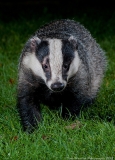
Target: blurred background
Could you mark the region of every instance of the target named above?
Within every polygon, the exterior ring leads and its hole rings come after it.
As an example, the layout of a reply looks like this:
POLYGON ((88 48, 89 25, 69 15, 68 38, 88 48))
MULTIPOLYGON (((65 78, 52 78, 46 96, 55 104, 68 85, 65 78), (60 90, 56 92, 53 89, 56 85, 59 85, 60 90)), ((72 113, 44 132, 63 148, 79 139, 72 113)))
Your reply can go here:
POLYGON ((58 0, 25 0, 21 1, 17 0, 18 1, 10 0, 0 0, 0 18, 4 20, 8 20, 15 19, 19 18, 21 16, 25 16, 30 18, 30 17, 34 16, 38 16, 38 17, 42 16, 46 14, 50 14, 50 16, 54 17, 59 17, 64 18, 73 17, 80 14, 80 15, 87 14, 90 18, 90 16, 94 16, 95 19, 95 17, 101 15, 99 16, 105 15, 106 17, 107 18, 115 12, 115 6, 114 1, 110 0, 109 1, 99 0, 72 0, 68 1, 58 0))

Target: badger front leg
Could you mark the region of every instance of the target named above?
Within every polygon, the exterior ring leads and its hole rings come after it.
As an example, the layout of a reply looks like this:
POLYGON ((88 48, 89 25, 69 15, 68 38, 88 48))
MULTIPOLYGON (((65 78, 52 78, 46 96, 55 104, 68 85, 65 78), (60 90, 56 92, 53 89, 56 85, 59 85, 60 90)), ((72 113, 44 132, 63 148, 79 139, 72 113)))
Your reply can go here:
POLYGON ((79 116, 80 110, 81 110, 81 106, 78 102, 77 100, 72 98, 72 99, 67 100, 63 103, 62 108, 62 116, 63 118, 67 118, 67 119, 71 117, 74 118, 75 116, 79 116))
POLYGON ((62 116, 65 118, 79 116, 81 110, 85 107, 87 107, 92 104, 93 100, 92 98, 88 97, 86 97, 82 95, 80 96, 79 94, 79 97, 74 94, 68 93, 70 94, 67 94, 65 98, 64 97, 62 112, 62 116))
POLYGON ((21 122, 23 126, 24 131, 26 131, 30 133, 31 132, 38 126, 38 122, 42 121, 41 120, 40 108, 40 104, 39 104, 37 99, 33 96, 35 95, 31 96, 33 95, 26 95, 28 96, 20 97, 18 95, 18 98, 17 105, 21 120, 21 122))

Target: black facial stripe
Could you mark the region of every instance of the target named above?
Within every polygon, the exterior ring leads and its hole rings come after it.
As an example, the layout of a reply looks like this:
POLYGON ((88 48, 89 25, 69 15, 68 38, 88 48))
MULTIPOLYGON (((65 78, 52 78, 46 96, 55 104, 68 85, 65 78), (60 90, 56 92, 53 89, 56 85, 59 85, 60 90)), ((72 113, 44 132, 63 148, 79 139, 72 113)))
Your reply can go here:
POLYGON ((51 71, 48 57, 49 55, 49 45, 48 41, 43 40, 40 44, 38 44, 36 51, 36 56, 39 61, 41 64, 44 72, 47 79, 47 81, 51 79, 51 71), (49 68, 46 68, 47 67, 49 68))
POLYGON ((49 57, 48 59, 47 57, 45 63, 46 67, 45 69, 43 65, 43 69, 45 73, 47 80, 47 81, 51 79, 51 70, 49 61, 49 57))
POLYGON ((44 57, 48 56, 49 52, 49 46, 48 41, 43 41, 39 44, 38 45, 36 51, 36 56, 41 63, 43 62, 44 57))
POLYGON ((65 58, 74 58, 74 50, 75 50, 73 45, 67 40, 62 40, 62 53, 65 58))
POLYGON ((45 73, 47 80, 47 81, 51 79, 51 72, 46 72, 48 73, 45 73))
POLYGON ((63 40, 62 43, 62 47, 63 61, 62 72, 62 76, 64 80, 67 80, 67 73, 69 69, 71 63, 74 58, 75 47, 71 44, 73 43, 71 43, 67 40, 63 40))
POLYGON ((62 71, 62 76, 65 81, 67 81, 67 74, 63 72, 62 71))

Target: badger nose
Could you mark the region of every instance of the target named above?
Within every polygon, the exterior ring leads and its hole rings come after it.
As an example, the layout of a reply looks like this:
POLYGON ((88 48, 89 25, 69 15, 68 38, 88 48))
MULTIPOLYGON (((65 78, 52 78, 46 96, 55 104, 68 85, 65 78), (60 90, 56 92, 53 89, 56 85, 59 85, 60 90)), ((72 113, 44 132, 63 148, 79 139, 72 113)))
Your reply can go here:
POLYGON ((64 84, 59 82, 55 83, 54 82, 51 86, 51 89, 54 91, 60 91, 64 89, 64 84))

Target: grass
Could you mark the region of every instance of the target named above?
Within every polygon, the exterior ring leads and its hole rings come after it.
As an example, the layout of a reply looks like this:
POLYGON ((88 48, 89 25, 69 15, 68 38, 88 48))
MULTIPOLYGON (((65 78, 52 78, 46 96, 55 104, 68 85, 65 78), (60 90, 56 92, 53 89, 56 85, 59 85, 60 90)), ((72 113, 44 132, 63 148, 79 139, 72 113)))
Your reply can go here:
POLYGON ((94 158, 101 158, 104 160, 108 157, 115 158, 115 125, 114 127, 115 119, 115 71, 114 73, 115 65, 115 33, 114 35, 115 27, 115 14, 106 16, 93 17, 86 14, 83 15, 74 17, 75 20, 79 21, 91 31, 92 35, 96 38, 98 42, 101 46, 106 52, 107 57, 108 61, 108 67, 101 90, 98 96, 96 101, 92 107, 86 109, 81 112, 81 118, 73 121, 71 120, 64 121, 59 115, 59 111, 53 111, 49 110, 47 106, 42 106, 43 120, 38 129, 32 134, 28 134, 23 132, 20 124, 18 114, 16 108, 16 95, 17 77, 18 59, 24 44, 31 34, 32 34, 44 23, 57 18, 52 16, 35 17, 31 18, 21 18, 7 22, 1 20, 0 23, 0 116, 0 159, 3 160, 39 160, 64 160, 71 159, 84 158, 89 159, 94 158))

